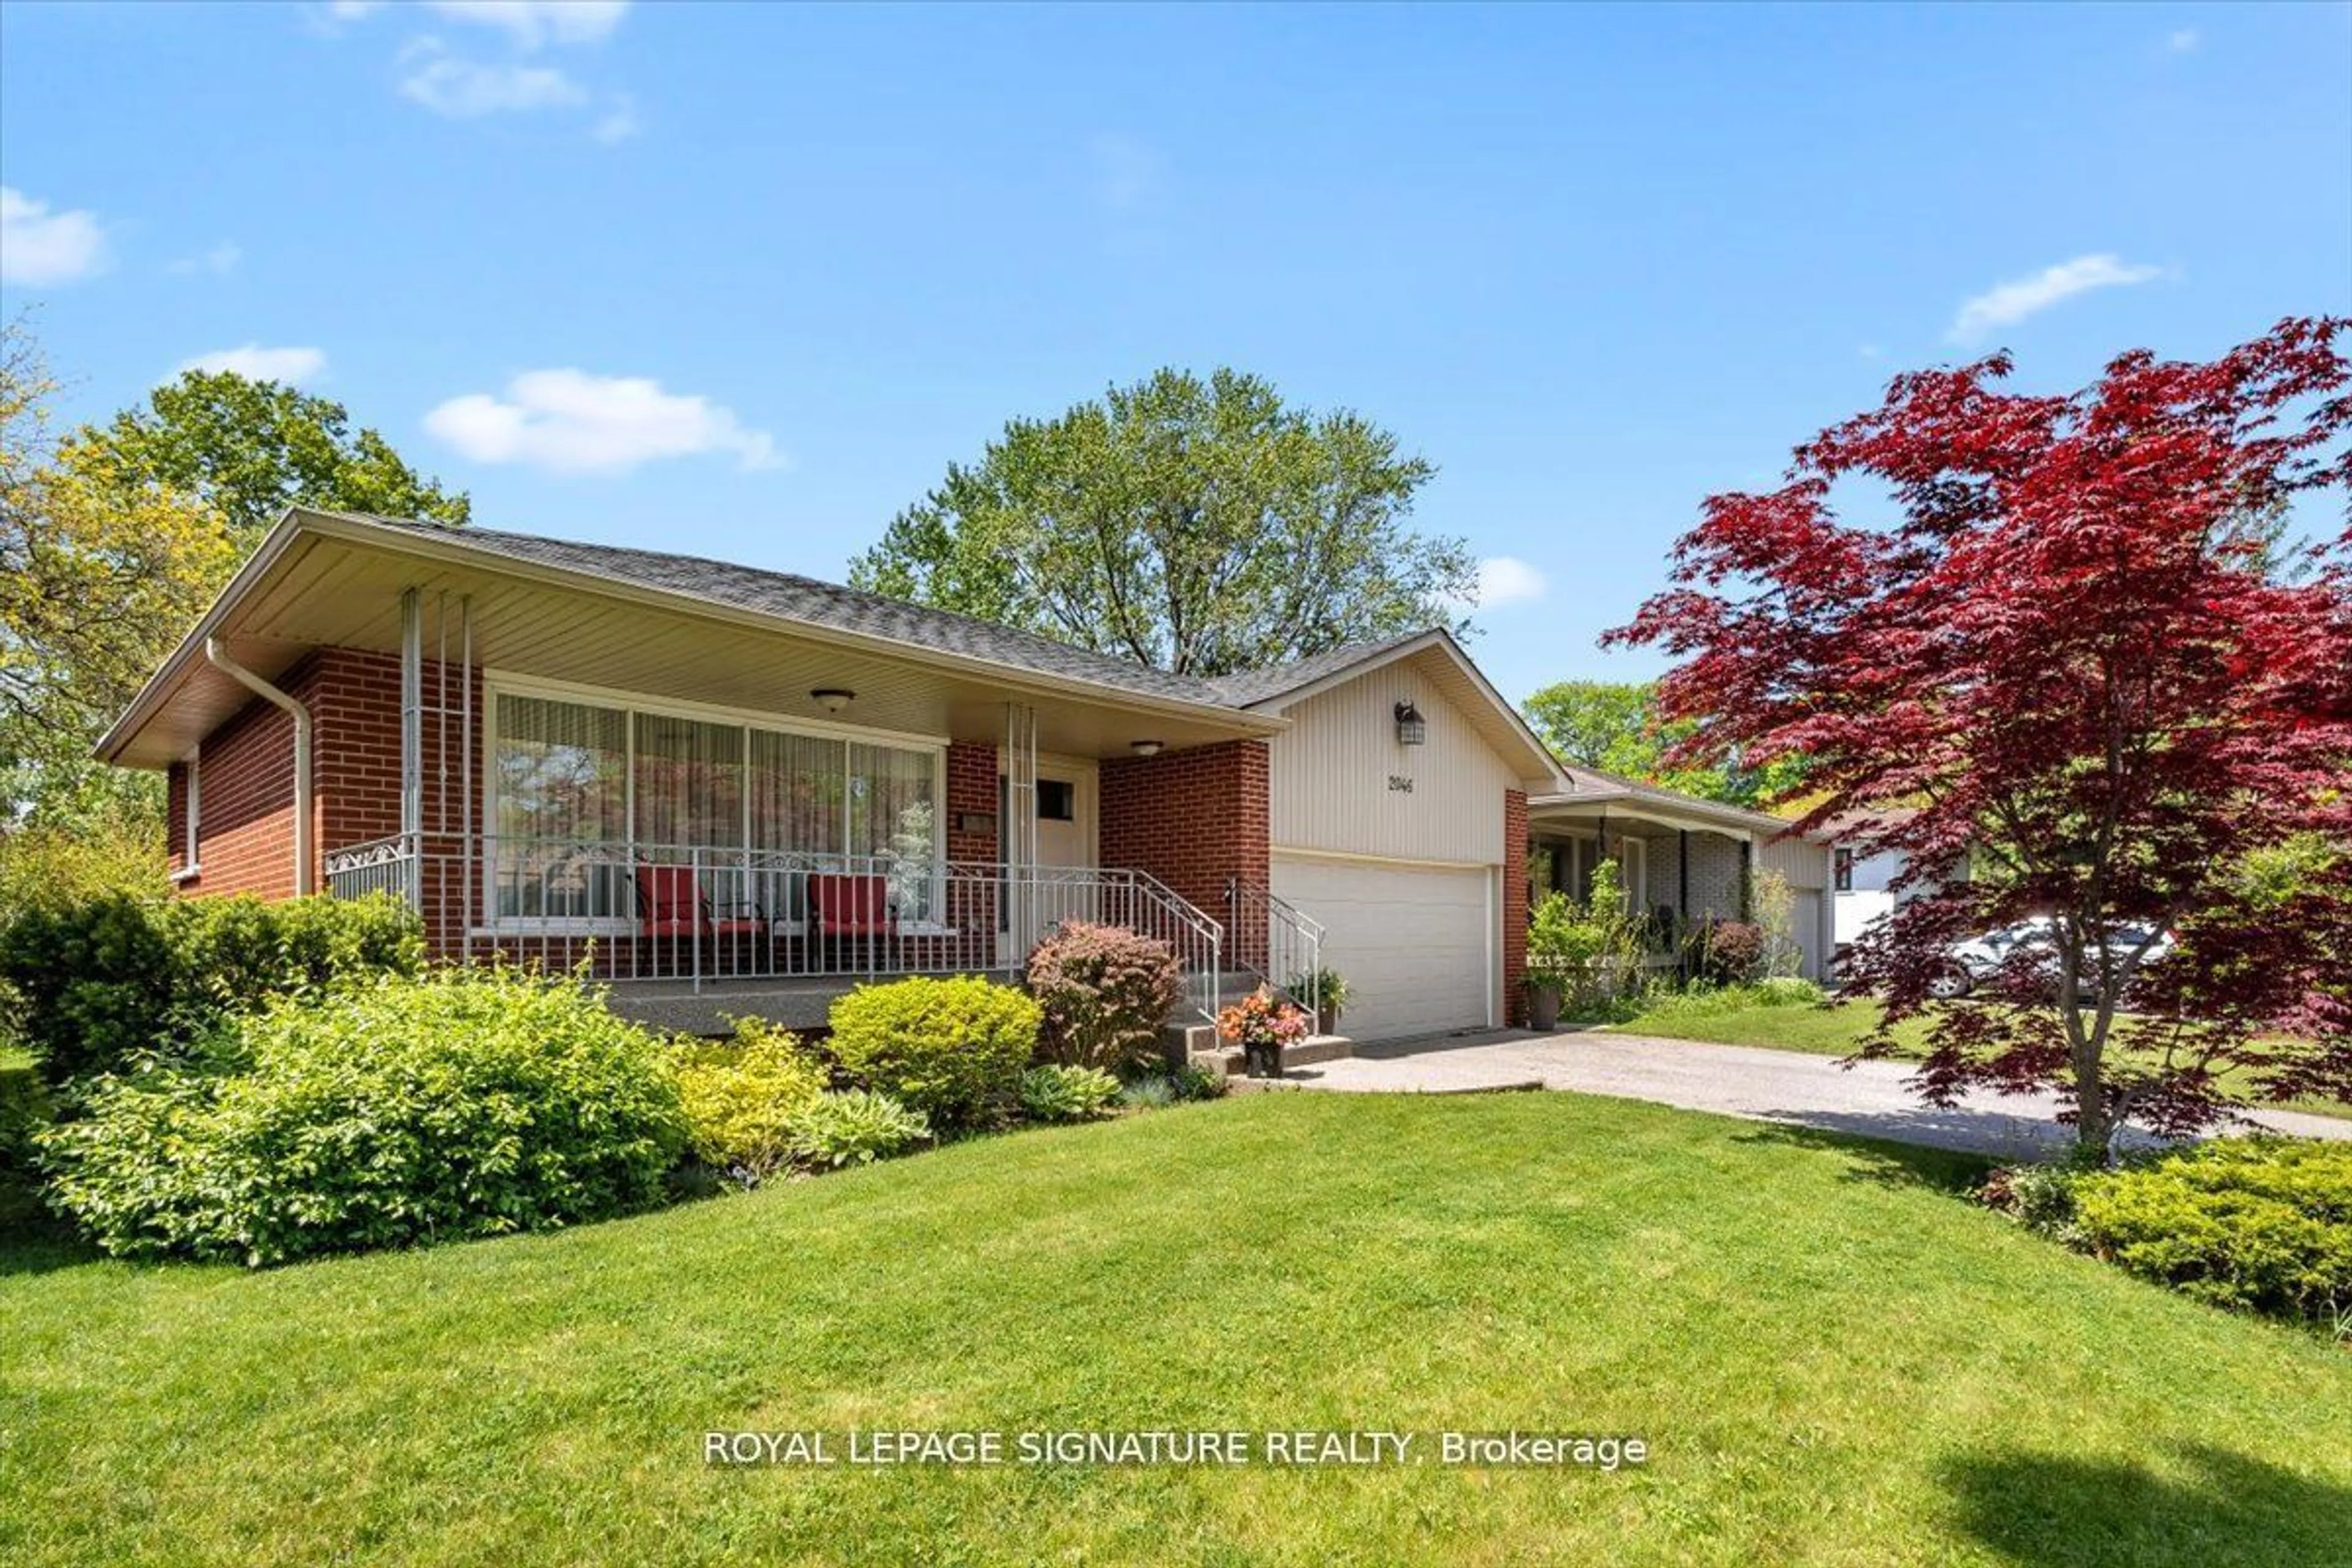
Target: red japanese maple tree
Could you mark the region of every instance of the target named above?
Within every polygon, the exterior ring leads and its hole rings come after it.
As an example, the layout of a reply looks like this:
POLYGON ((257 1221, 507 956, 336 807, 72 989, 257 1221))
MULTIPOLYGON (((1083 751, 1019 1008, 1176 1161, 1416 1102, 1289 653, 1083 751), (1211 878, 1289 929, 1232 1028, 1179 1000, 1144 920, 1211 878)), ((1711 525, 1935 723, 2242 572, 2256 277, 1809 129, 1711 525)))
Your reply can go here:
POLYGON ((2276 522, 2302 492, 2352 488, 2346 320, 2305 318, 2204 364, 2127 353, 2079 394, 2040 397, 2005 390, 2009 356, 1898 377, 1882 405, 1803 446, 1779 490, 1714 496, 1675 552, 1673 583, 1609 640, 1657 645, 1683 660, 1659 689, 1665 713, 1699 721, 1684 754, 1695 763, 1738 749, 1750 766, 1802 755, 1810 831, 1833 824, 1858 852, 1901 851, 1900 902, 1852 957, 1853 989, 1884 999, 1886 1017, 1863 1054, 1887 1054, 1893 1023, 1928 1012, 1928 1055, 1915 1081, 1929 1103, 1948 1104, 1969 1087, 2059 1091, 2084 1149, 2105 1155, 2126 1121, 2175 1135, 2226 1120, 2229 1090, 2352 1100, 2352 530, 2284 547, 2276 522), (1954 942, 2038 917, 2044 931, 1962 1000, 1935 1003, 1954 942))

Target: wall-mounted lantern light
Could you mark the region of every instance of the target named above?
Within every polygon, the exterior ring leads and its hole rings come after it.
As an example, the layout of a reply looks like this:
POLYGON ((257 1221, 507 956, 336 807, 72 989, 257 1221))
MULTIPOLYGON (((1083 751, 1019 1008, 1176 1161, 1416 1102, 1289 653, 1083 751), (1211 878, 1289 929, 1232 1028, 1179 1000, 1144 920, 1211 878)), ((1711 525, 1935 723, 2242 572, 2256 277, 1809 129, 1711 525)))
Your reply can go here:
POLYGON ((1427 723, 1411 700, 1399 700, 1394 706, 1394 715, 1399 743, 1404 745, 1418 745, 1425 743, 1427 733, 1427 723))
POLYGON ((1160 754, 1164 748, 1163 744, 1160 741, 1150 739, 1141 739, 1129 742, 1131 751, 1139 757, 1150 758, 1160 754))
POLYGON ((849 689, 826 688, 814 689, 808 695, 829 714, 837 714, 844 710, 854 699, 855 693, 849 689))

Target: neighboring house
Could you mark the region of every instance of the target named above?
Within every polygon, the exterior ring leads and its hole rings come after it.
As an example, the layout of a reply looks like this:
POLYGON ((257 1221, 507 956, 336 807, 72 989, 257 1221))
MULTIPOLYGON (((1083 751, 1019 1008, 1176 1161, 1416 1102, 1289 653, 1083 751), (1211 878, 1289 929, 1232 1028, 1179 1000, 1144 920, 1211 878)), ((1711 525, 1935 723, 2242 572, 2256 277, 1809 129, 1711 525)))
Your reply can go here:
POLYGON ((187 893, 390 890, 416 908, 437 956, 586 969, 632 1014, 690 1028, 738 1012, 814 1024, 829 997, 866 975, 1016 970, 1038 935, 1068 918, 1111 920, 1165 938, 1177 950, 1197 1016, 1262 975, 1278 984, 1319 961, 1351 982, 1346 1032, 1372 1039, 1500 1023, 1518 1005, 1530 841, 1608 844, 1637 858, 1637 899, 1738 914, 1753 857, 1788 862, 1817 900, 1829 875, 1824 845, 1773 840, 1777 821, 1559 767, 1449 635, 1436 630, 1338 650, 1281 668, 1211 679, 1169 674, 977 620, 791 575, 676 555, 494 531, 290 510, 99 745, 106 761, 168 772, 173 875, 187 893))
POLYGON ((1840 947, 1853 942, 1872 924, 1893 910, 1897 900, 1891 888, 1906 862, 1902 851, 1890 849, 1867 854, 1847 847, 1839 847, 1834 853, 1835 942, 1840 947))
POLYGON ((1594 868, 1604 858, 1617 861, 1629 906, 1650 915, 1654 964, 1671 963, 1679 936, 1709 921, 1751 921, 1759 916, 1753 892, 1759 873, 1779 872, 1790 890, 1789 939, 1795 943, 1798 973, 1822 980, 1833 948, 1828 897, 1832 850, 1821 840, 1787 836, 1788 822, 1766 814, 1701 799, 1576 765, 1564 765, 1570 788, 1530 799, 1530 827, 1538 879, 1576 898, 1588 894, 1594 868))
MULTIPOLYGON (((1834 941, 1840 948, 1855 941, 1875 921, 1893 911, 1897 905, 1945 883, 1895 890, 1908 861, 1904 851, 1891 847, 1870 852, 1842 843, 1834 849, 1832 879, 1835 908, 1834 941)), ((1880 821, 1905 821, 1913 814, 1903 810, 1879 813, 1880 821)), ((1969 874, 1965 859, 1956 879, 1965 881, 1969 874)), ((1832 828, 1832 833, 1841 832, 1841 824, 1832 828)))

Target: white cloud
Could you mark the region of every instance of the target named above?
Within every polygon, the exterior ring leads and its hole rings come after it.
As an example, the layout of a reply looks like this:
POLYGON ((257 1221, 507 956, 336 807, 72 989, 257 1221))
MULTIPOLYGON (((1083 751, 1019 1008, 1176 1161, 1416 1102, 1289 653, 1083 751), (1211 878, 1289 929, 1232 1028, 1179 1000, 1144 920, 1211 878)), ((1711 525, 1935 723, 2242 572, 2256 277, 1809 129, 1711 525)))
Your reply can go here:
POLYGON ((650 378, 601 376, 567 368, 524 372, 509 382, 503 398, 478 392, 446 401, 425 416, 426 429, 473 460, 488 464, 520 463, 559 473, 618 473, 656 459, 709 454, 731 454, 744 470, 784 466, 770 435, 745 427, 733 412, 699 395, 671 395, 650 378))
POLYGON ((603 116, 591 130, 591 138, 602 144, 611 145, 633 138, 642 131, 642 122, 637 114, 634 99, 625 93, 616 95, 603 116))
POLYGON ((205 251, 175 259, 166 264, 165 272, 175 275, 190 275, 199 273, 225 276, 235 269, 241 262, 243 251, 234 241, 224 241, 205 251))
POLYGON ((535 49, 544 43, 569 44, 596 42, 611 35, 629 8, 627 0, 426 0, 427 8, 450 19, 501 28, 520 49, 535 49))
POLYGON ((487 65, 446 56, 435 56, 415 68, 400 81, 402 94, 448 118, 468 119, 495 113, 577 107, 588 101, 588 92, 560 68, 511 64, 487 65))
POLYGON ((210 373, 231 372, 255 381, 276 381, 298 385, 313 381, 323 373, 328 359, 323 350, 314 346, 266 347, 254 342, 240 346, 212 351, 182 363, 175 370, 175 375, 194 370, 210 373))
POLYGON ((2159 268, 2125 263, 2113 254, 2095 254, 2054 265, 2032 277, 2005 282, 1964 302, 1947 335, 1949 342, 1963 342, 1979 338, 1990 328, 2013 324, 2075 295, 2104 288, 2137 284, 2159 277, 2159 268))
POLYGON ((1478 563, 1475 594, 1476 607, 1489 609, 1514 603, 1535 601, 1545 595, 1548 584, 1542 573, 1526 561, 1504 554, 1482 559, 1478 563))
POLYGON ((110 261, 103 230, 95 215, 86 210, 53 212, 47 203, 30 198, 13 187, 0 186, 0 282, 37 287, 74 281, 103 269, 110 261))
POLYGON ((2201 35, 2197 28, 2185 27, 2172 31, 2168 37, 2167 43, 2170 51, 2177 53, 2187 53, 2195 51, 2201 45, 2201 35))

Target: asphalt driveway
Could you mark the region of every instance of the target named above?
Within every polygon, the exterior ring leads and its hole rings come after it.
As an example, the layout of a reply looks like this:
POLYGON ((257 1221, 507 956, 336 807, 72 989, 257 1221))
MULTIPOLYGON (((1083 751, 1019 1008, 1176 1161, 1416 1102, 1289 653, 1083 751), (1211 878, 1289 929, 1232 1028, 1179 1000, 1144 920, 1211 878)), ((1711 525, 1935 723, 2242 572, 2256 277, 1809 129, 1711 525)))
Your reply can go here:
MULTIPOLYGON (((2054 1121, 2055 1100, 2045 1094, 2014 1097, 1979 1095, 1948 1111, 1923 1106, 1906 1084, 1912 1069, 1906 1063, 1871 1061, 1843 1068, 1832 1058, 1761 1048, 1591 1032, 1548 1035, 1506 1030, 1360 1047, 1351 1058, 1300 1069, 1287 1080, 1303 1089, 1362 1092, 1457 1092, 1517 1089, 1554 1089, 1638 1099, 1685 1108, 2001 1157, 2023 1157, 2063 1147, 2072 1135, 2054 1121)), ((2264 1110, 2252 1118, 2274 1131, 2320 1138, 2352 1138, 2352 1121, 2264 1110)))

